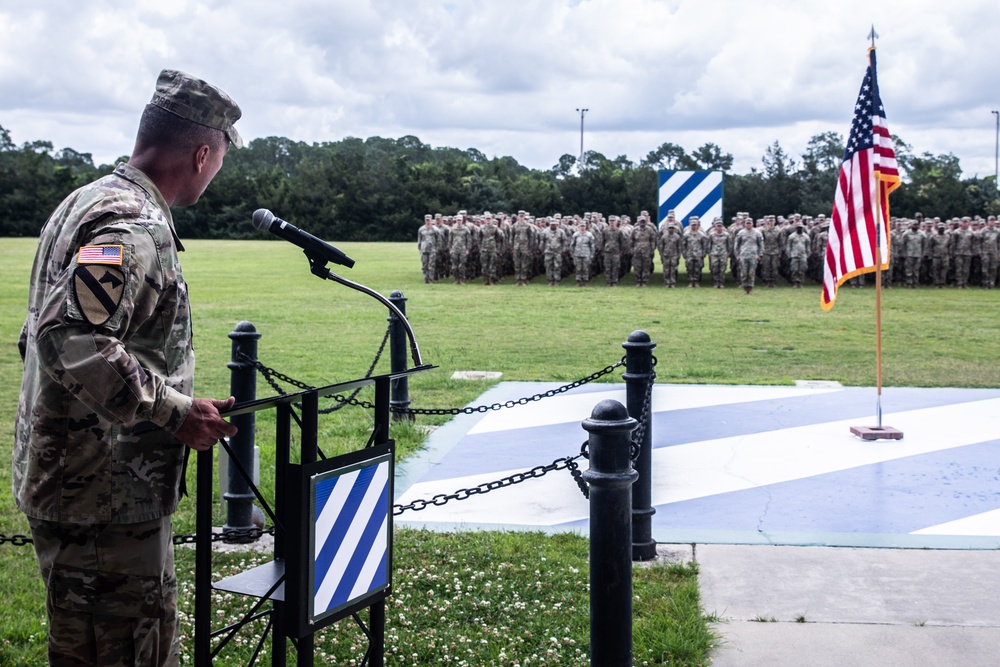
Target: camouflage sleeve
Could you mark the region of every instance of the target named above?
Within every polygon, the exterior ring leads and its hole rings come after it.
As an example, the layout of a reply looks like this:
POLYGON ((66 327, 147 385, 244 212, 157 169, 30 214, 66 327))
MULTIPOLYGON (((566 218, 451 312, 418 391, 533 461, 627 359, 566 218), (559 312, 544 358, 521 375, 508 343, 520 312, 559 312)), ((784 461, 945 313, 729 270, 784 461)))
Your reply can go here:
MULTIPOLYGON (((179 428, 191 407, 192 399, 169 384, 156 368, 145 367, 137 356, 140 352, 127 350, 127 341, 138 336, 143 324, 158 317, 159 293, 166 283, 161 258, 153 238, 144 230, 119 226, 114 230, 105 230, 88 241, 89 245, 116 244, 122 247, 122 262, 96 279, 108 289, 103 305, 107 318, 103 323, 81 295, 86 289, 79 280, 80 269, 85 268, 76 258, 51 286, 39 316, 37 339, 39 357, 45 370, 54 380, 104 418, 119 423, 148 420, 172 432, 179 428)), ((155 355, 147 355, 147 366, 155 355)))

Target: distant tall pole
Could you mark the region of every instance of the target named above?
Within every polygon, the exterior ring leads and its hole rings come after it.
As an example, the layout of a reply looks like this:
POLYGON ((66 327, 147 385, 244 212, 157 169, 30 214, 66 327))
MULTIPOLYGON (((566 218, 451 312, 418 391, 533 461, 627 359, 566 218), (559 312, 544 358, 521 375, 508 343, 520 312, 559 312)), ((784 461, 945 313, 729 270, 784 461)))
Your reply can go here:
POLYGON ((994 110, 991 112, 996 118, 996 131, 995 154, 995 186, 1000 189, 1000 111, 994 110))
POLYGON ((580 150, 579 165, 582 169, 583 162, 584 150, 584 115, 590 110, 586 108, 577 108, 576 110, 580 115, 580 150))

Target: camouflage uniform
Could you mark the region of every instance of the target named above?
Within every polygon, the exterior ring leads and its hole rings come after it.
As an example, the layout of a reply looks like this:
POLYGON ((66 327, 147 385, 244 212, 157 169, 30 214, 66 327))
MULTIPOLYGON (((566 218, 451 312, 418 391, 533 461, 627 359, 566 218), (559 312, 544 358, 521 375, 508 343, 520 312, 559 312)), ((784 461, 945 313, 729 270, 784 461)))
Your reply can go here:
POLYGON ((617 285, 621 276, 621 255, 625 239, 619 226, 617 216, 611 216, 609 225, 603 230, 603 241, 606 285, 611 286, 617 285))
POLYGON ((745 228, 737 234, 734 247, 740 266, 739 270, 741 282, 746 294, 750 294, 754 285, 757 264, 764 251, 764 240, 760 231, 753 228, 752 221, 748 220, 745 228))
POLYGON ((946 227, 944 223, 940 223, 937 227, 934 233, 929 236, 927 241, 928 249, 932 262, 932 273, 933 283, 936 287, 943 288, 947 281, 947 275, 949 266, 950 252, 949 253, 951 239, 946 232, 946 227))
POLYGON ((566 242, 565 235, 558 225, 558 221, 553 219, 548 228, 542 232, 541 245, 543 250, 545 270, 548 281, 548 285, 553 286, 559 283, 562 277, 562 256, 566 242))
POLYGON ((531 251, 535 228, 520 215, 518 221, 512 226, 512 247, 514 270, 517 285, 526 285, 531 277, 531 251))
POLYGON ((634 229, 631 242, 635 280, 636 287, 646 286, 653 269, 653 257, 656 245, 656 231, 653 226, 648 223, 644 217, 640 217, 634 229))
POLYGON ((480 255, 483 279, 483 283, 487 285, 495 285, 499 277, 499 252, 503 242, 503 235, 499 228, 492 219, 488 219, 486 223, 480 228, 480 255))
MULTIPOLYGON (((194 361, 188 293, 176 252, 183 249, 174 231, 169 205, 153 181, 133 165, 119 164, 112 174, 75 191, 60 204, 41 231, 29 288, 28 314, 18 342, 24 370, 14 432, 12 493, 19 508, 28 516, 40 569, 46 583, 49 624, 49 659, 52 664, 121 665, 176 665, 179 659, 171 515, 177 508, 186 447, 173 434, 184 424, 192 407, 194 361)), ((237 148, 243 143, 231 125, 240 117, 239 107, 218 89, 174 70, 162 71, 151 105, 223 132, 237 148)))
POLYGON ((960 227, 952 233, 952 254, 955 264, 955 283, 958 288, 965 289, 968 282, 973 251, 972 235, 967 219, 963 219, 960 227))
POLYGON ((659 249, 661 261, 663 268, 663 276, 664 286, 672 288, 676 285, 678 264, 682 251, 683 239, 676 224, 672 219, 668 219, 665 223, 660 235, 659 249))
POLYGON ((808 261, 810 241, 802 225, 797 224, 794 232, 788 235, 786 243, 786 251, 790 261, 789 270, 789 279, 796 288, 801 288, 804 281, 808 261))
POLYGON ((720 220, 714 222, 711 231, 708 235, 709 243, 709 263, 714 286, 719 289, 724 288, 726 268, 732 245, 731 238, 720 220))
MULTIPOLYGON (((760 269, 762 282, 771 288, 776 286, 782 251, 781 230, 774 228, 773 222, 768 221, 760 231, 763 241, 763 253, 760 259, 760 269)), ((744 287, 747 281, 743 281, 744 287)))
POLYGON ((436 281, 436 264, 438 249, 439 235, 436 229, 433 225, 429 215, 425 219, 425 224, 420 227, 418 231, 418 248, 421 258, 421 264, 424 281, 426 283, 432 283, 436 281))
POLYGON ((594 241, 593 236, 582 224, 579 229, 573 236, 570 244, 574 261, 576 276, 576 282, 577 286, 589 284, 590 276, 590 264, 592 260, 594 252, 594 241))
POLYGON ((708 250, 708 239, 706 234, 700 230, 698 220, 693 218, 683 236, 683 254, 690 287, 696 287, 700 285, 701 277, 704 266, 704 260, 708 250))
POLYGON ((920 265, 925 251, 925 237, 915 222, 909 230, 904 233, 901 238, 902 243, 901 254, 904 260, 904 276, 906 287, 916 288, 920 273, 920 265))
POLYGON ((980 231, 981 241, 982 287, 992 289, 996 284, 998 265, 998 249, 1000 249, 1000 231, 997 227, 995 218, 991 215, 986 227, 980 231))
POLYGON ((469 253, 471 244, 471 231, 462 220, 458 220, 451 228, 449 244, 449 251, 451 262, 451 271, 455 284, 464 284, 466 280, 469 253))

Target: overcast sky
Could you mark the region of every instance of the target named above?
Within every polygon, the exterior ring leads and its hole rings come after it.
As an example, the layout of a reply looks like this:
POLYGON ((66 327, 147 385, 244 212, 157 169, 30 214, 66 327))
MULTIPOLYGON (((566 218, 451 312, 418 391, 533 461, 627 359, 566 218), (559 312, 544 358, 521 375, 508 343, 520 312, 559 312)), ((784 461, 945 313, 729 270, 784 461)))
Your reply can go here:
POLYGON ((965 176, 994 174, 996 121, 991 109, 1000 109, 1000 8, 995 0, 464 0, 0 0, 0 122, 17 144, 38 139, 92 154, 96 163, 106 163, 130 152, 138 118, 161 68, 181 69, 217 84, 240 104, 245 116, 237 125, 245 140, 274 135, 312 143, 354 137, 414 135, 433 146, 477 148, 489 157, 509 155, 531 168, 549 169, 563 154, 580 152, 580 108, 586 108, 584 147, 612 158, 624 154, 636 162, 666 141, 691 151, 709 141, 734 155, 737 174, 759 166, 765 148, 776 140, 793 156, 802 154, 811 135, 829 130, 846 136, 866 63, 867 35, 873 23, 878 34, 879 81, 890 129, 919 152, 952 153, 960 159, 965 176))

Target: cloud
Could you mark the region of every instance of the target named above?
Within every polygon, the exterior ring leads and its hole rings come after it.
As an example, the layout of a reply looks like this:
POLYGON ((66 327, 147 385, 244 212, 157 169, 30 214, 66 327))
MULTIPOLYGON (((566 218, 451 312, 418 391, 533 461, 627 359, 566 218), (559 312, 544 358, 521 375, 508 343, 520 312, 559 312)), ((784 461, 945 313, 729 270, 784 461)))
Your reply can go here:
POLYGON ((582 0, 571 2, 516 0, 461 0, 414 2, 387 0, 260 0, 90 1, 83 3, 37 0, 27 5, 0 0, 0 122, 19 141, 46 139, 109 160, 129 151, 139 109, 148 101, 157 72, 164 67, 180 68, 214 82, 231 94, 245 110, 239 126, 244 137, 282 136, 308 142, 336 141, 346 136, 416 136, 429 144, 478 148, 488 155, 510 155, 531 167, 548 168, 563 154, 579 150, 579 107, 591 109, 585 119, 585 147, 637 160, 667 140, 692 150, 710 140, 735 156, 737 172, 759 165, 764 149, 776 139, 794 156, 803 151, 812 132, 846 132, 865 65, 866 34, 873 22, 879 32, 880 82, 891 128, 921 152, 957 154, 967 172, 986 172, 993 162, 992 123, 1000 74, 994 64, 995 1, 969 0, 949 5, 928 0, 861 1, 781 0, 582 0))

